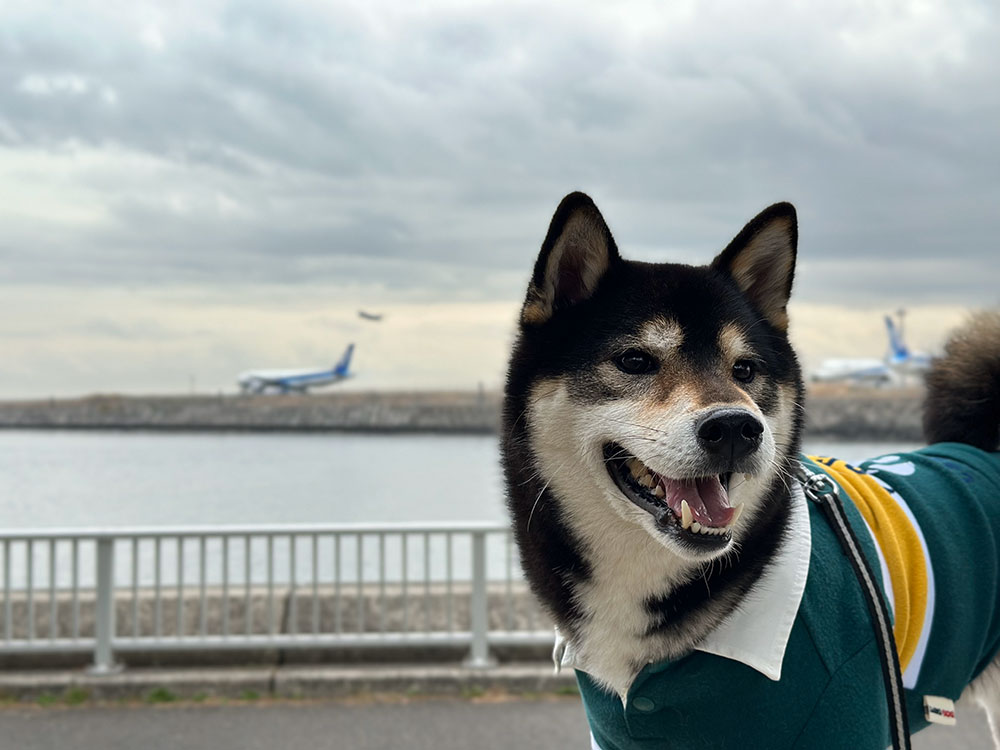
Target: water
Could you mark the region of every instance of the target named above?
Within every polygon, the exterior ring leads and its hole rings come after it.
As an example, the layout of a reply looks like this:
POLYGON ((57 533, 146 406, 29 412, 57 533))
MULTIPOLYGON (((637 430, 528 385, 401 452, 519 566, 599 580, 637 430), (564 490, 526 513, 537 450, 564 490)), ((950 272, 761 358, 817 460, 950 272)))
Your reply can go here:
MULTIPOLYGON (((104 432, 52 431, 0 431, 0 529, 305 523, 483 521, 506 522, 496 437, 489 436, 104 432)), ((386 538, 383 564, 375 538, 347 538, 337 556, 330 537, 316 549, 318 567, 328 579, 335 568, 347 580, 379 581, 387 565, 386 580, 400 580, 404 553, 400 536, 386 538)), ((36 581, 48 581, 51 571, 58 586, 68 586, 72 575, 69 542, 56 544, 54 567, 49 565, 48 546, 15 542, 10 546, 12 588, 29 587, 29 556, 36 581)), ((409 574, 444 581, 448 556, 443 535, 415 540, 406 552, 409 574)), ((163 545, 163 585, 175 585, 180 567, 185 580, 192 581, 200 574, 198 540, 190 539, 182 551, 175 540, 163 545)), ((265 538, 251 541, 250 568, 245 569, 243 541, 234 543, 228 554, 232 579, 263 583, 269 578, 265 538)), ((853 461, 913 446, 819 442, 808 445, 807 451, 853 461)), ((150 586, 156 575, 154 539, 143 539, 137 549, 139 585, 150 586)), ((205 549, 208 584, 222 583, 223 540, 212 538, 205 549)), ((507 569, 512 553, 503 537, 488 539, 488 567, 493 575, 507 569)), ((274 580, 290 580, 291 539, 274 540, 274 580)), ((313 561, 308 537, 296 539, 296 579, 307 581, 313 561)), ((82 586, 93 583, 94 543, 85 541, 78 552, 82 586)), ((456 571, 468 571, 471 552, 468 538, 458 537, 451 550, 456 571)), ((130 581, 132 552, 125 543, 116 555, 116 581, 130 581)))
POLYGON ((10 431, 0 433, 0 528, 153 525, 193 525, 306 522, 311 523, 419 521, 502 521, 504 514, 496 441, 492 436, 418 436, 266 433, 260 434, 10 431))
MULTIPOLYGON (((306 522, 317 523, 420 521, 504 521, 506 517, 495 436, 387 435, 262 433, 255 434, 40 431, 4 431, 0 433, 0 528, 191 525, 306 522)), ((896 444, 812 442, 806 452, 837 456, 853 462, 883 453, 916 447, 896 444)))

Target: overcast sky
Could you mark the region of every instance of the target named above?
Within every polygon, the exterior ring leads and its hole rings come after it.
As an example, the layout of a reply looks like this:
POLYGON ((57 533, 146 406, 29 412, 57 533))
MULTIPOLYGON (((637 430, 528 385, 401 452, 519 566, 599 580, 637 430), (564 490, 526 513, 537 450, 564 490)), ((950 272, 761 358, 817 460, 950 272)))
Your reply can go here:
MULTIPOLYGON (((864 346, 881 347, 879 312, 904 304, 929 321, 953 320, 961 306, 996 304, 1000 295, 1000 57, 997 12, 986 2, 724 3, 360 3, 206 2, 159 4, 40 1, 0 6, 0 305, 0 342, 9 359, 0 371, 0 397, 114 390, 176 390, 188 387, 188 372, 205 388, 231 387, 235 369, 333 362, 348 337, 380 353, 371 384, 401 387, 416 370, 420 384, 498 383, 513 314, 552 211, 564 193, 581 188, 597 199, 626 257, 693 262, 708 261, 761 207, 789 199, 800 209, 800 263, 795 296, 822 329, 863 310, 874 332, 864 346), (433 346, 438 339, 455 342, 448 355, 412 349, 417 332, 360 326, 353 314, 358 303, 395 309, 433 346)), ((819 333, 802 328, 806 347, 819 348, 819 333)))

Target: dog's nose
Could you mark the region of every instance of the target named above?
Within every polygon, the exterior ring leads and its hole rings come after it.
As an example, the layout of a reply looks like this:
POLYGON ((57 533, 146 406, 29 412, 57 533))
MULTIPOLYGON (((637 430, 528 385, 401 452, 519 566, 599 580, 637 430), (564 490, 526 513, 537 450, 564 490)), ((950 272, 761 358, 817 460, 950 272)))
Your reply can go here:
POLYGON ((722 409, 710 413, 697 425, 696 432, 699 443, 706 452, 735 461, 749 454, 759 446, 764 427, 752 413, 739 409, 722 409))

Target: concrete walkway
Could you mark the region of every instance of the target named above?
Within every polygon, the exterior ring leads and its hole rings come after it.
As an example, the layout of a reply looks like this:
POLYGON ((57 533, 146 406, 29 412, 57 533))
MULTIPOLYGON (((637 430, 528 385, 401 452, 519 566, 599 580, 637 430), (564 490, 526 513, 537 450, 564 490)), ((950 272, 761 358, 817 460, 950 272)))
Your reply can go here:
MULTIPOLYGON (((522 663, 477 670, 445 665, 283 666, 279 667, 195 669, 130 669, 114 675, 93 676, 81 671, 0 672, 0 750, 98 749, 191 750, 237 748, 241 750, 372 748, 445 750, 456 748, 539 750, 589 747, 586 723, 571 673, 554 676, 549 663, 522 663)), ((979 710, 960 710, 957 728, 933 727, 914 737, 913 750, 986 750, 992 746, 984 715, 979 710)))
MULTIPOLYGON (((245 702, 241 704, 47 708, 19 706, 0 708, 0 747, 22 750, 197 750, 228 750, 299 750, 469 750, 545 750, 590 747, 582 708, 576 698, 503 699, 486 697, 477 699, 410 699, 404 702, 245 702)), ((929 728, 914 738, 914 750, 984 750, 991 747, 985 721, 979 713, 961 716, 958 728, 929 728)))
POLYGON ((441 699, 400 704, 373 705, 325 704, 287 704, 154 708, 34 709, 0 709, 0 746, 14 750, 99 750, 225 750, 229 748, 244 750, 349 750, 354 748, 396 750, 460 750, 498 748, 525 750, 551 750, 555 748, 589 748, 588 734, 580 705, 576 700, 486 703, 441 699))
POLYGON ((294 665, 240 668, 236 667, 161 669, 131 668, 116 674, 96 676, 81 670, 0 672, 0 703, 40 702, 51 705, 129 700, 142 703, 154 693, 169 700, 202 700, 210 698, 243 699, 246 695, 282 699, 323 698, 353 698, 366 695, 391 694, 406 696, 465 696, 497 691, 512 695, 575 692, 575 679, 571 670, 555 676, 551 663, 513 663, 482 669, 471 669, 456 664, 317 666, 294 665))

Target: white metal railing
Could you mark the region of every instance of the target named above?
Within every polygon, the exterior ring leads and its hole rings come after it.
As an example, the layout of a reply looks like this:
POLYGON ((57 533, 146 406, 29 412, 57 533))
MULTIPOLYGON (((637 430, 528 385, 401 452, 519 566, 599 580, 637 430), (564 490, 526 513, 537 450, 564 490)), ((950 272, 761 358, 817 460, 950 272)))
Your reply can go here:
POLYGON ((514 551, 510 531, 505 525, 488 523, 430 524, 368 524, 28 530, 0 532, 0 571, 3 597, 0 653, 92 651, 94 673, 113 671, 115 652, 272 648, 419 647, 442 645, 468 647, 470 667, 490 663, 490 646, 551 643, 552 628, 527 591, 514 551))

